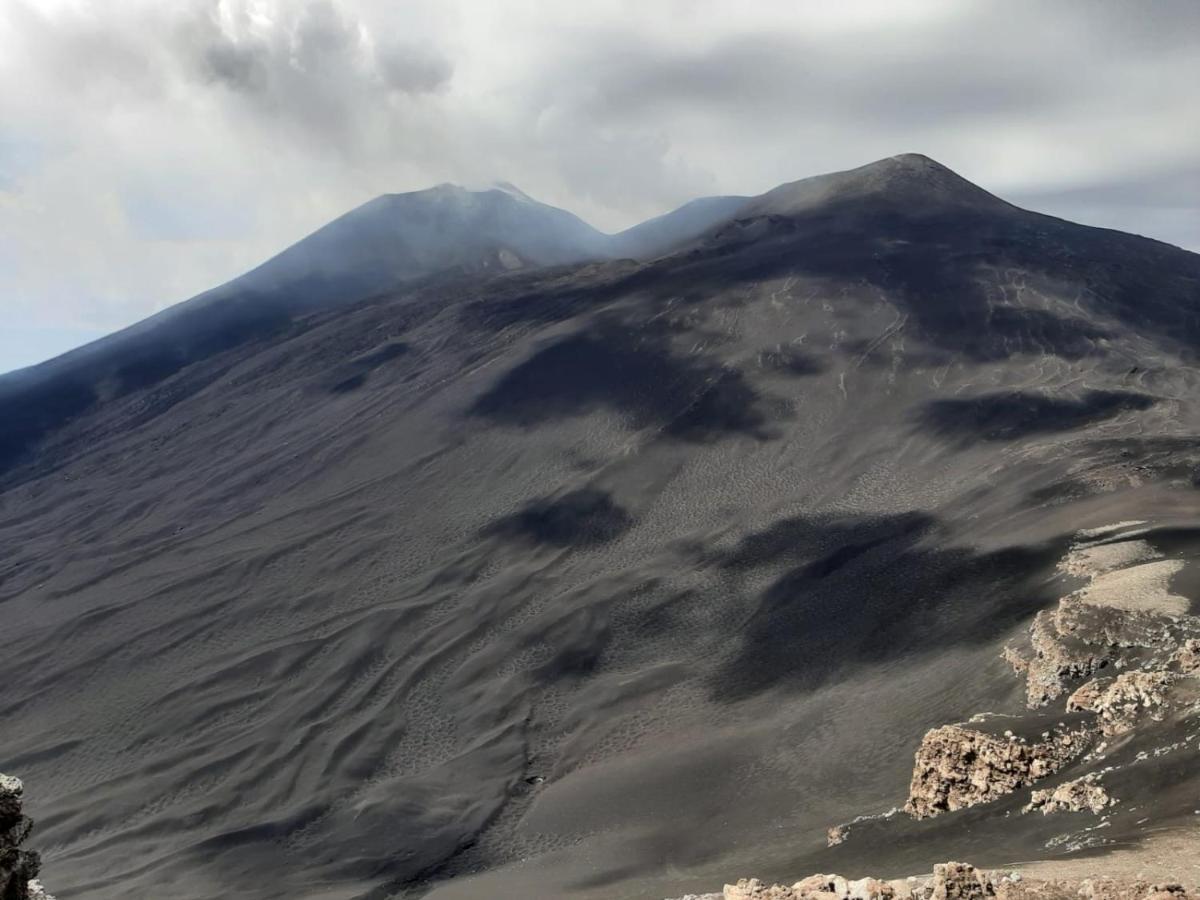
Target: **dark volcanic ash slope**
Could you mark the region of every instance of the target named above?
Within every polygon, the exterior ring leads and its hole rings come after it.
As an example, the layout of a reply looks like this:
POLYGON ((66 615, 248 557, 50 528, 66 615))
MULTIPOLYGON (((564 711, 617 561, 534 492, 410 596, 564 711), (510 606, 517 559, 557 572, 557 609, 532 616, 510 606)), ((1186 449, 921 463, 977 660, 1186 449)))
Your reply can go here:
MULTIPOLYGON (((663 898, 744 873, 779 879, 814 871, 917 871, 956 855, 987 865, 1061 852, 1055 816, 1003 817, 986 806, 904 825, 900 835, 826 848, 827 825, 901 804, 924 732, 982 711, 1019 713, 1027 697, 1000 652, 1078 583, 1059 567, 1080 529, 1144 519, 1173 568, 1173 594, 1190 597, 1198 536, 1200 257, 1151 241, 1016 210, 924 157, 906 156, 765 194, 673 256, 437 281, 289 319, 271 331, 202 354, 144 387, 109 392, 42 434, 6 468, 0 502, 0 591, 7 651, 0 663, 0 766, 29 783, 46 867, 59 896, 555 898, 663 898)), ((1197 783, 1169 760, 1143 778, 1139 803, 1158 826, 1192 815, 1172 799, 1197 783)), ((1110 830, 1113 839, 1134 840, 1145 825, 1129 817, 1110 830)))
MULTIPOLYGON (((653 259, 702 234, 746 202, 746 197, 706 197, 614 235, 601 233, 568 212, 537 202, 509 184, 477 192, 445 183, 429 190, 381 196, 347 213, 242 276, 132 326, 54 360, 0 378, 0 470, 32 461, 45 438, 99 405, 155 388, 184 368, 248 344, 282 336, 304 315, 365 298, 458 278, 484 279, 497 273, 622 258, 653 259)), ((176 402, 182 395, 174 389, 166 402, 176 402)), ((202 383, 194 378, 185 380, 195 391, 202 383)))

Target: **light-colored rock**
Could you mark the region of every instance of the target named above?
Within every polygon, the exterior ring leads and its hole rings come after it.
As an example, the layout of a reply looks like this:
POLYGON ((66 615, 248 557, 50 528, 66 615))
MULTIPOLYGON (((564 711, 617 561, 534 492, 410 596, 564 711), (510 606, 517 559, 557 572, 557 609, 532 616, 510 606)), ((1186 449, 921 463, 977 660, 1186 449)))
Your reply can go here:
POLYGON ((1181 672, 1185 674, 1193 674, 1200 673, 1200 639, 1188 639, 1180 648, 1175 655, 1173 660, 1178 666, 1181 672))
POLYGON ((1182 885, 1171 883, 1153 883, 1139 880, 1125 881, 1112 878, 1087 878, 1080 880, 1028 878, 1017 872, 979 870, 967 863, 949 862, 935 866, 932 877, 887 881, 865 878, 849 882, 837 875, 812 875, 788 887, 777 885, 768 886, 756 879, 743 879, 735 885, 727 885, 724 894, 688 895, 680 900, 848 900, 847 894, 837 892, 842 884, 856 896, 899 898, 903 900, 1050 900, 1200 900, 1200 894, 1190 894, 1182 885))
POLYGON ((1178 620, 1158 613, 1085 603, 1077 596, 1067 596, 1053 609, 1044 610, 1036 615, 1029 629, 1029 649, 1026 654, 1011 646, 1005 649, 1003 656, 1026 681, 1027 703, 1030 708, 1042 707, 1069 692, 1071 684, 1094 676, 1106 668, 1118 668, 1148 654, 1158 653, 1167 654, 1191 633, 1200 631, 1200 623, 1193 616, 1178 620))
POLYGON ((792 885, 792 891, 799 896, 807 896, 820 893, 837 894, 834 880, 837 876, 818 874, 813 874, 792 885))
POLYGON ((934 865, 931 900, 982 900, 995 894, 994 885, 987 877, 968 864, 955 862, 934 865))
POLYGON ((890 883, 870 877, 848 882, 848 897, 852 900, 893 900, 895 892, 890 883))
POLYGON ((1174 673, 1159 671, 1130 671, 1111 679, 1097 679, 1084 685, 1070 696, 1067 710, 1095 712, 1099 715, 1103 734, 1109 736, 1124 734, 1134 729, 1143 717, 1161 721, 1168 689, 1178 678, 1174 673))
POLYGON ((741 879, 734 885, 725 884, 723 894, 724 900, 798 900, 797 896, 790 887, 779 885, 766 885, 757 878, 741 879))
POLYGON ((1097 815, 1117 802, 1108 795, 1101 783, 1101 776, 1095 772, 1067 782, 1052 789, 1036 790, 1032 793, 1031 801, 1022 811, 1026 813, 1038 810, 1044 815, 1062 811, 1089 811, 1097 815))
POLYGON ((836 825, 829 828, 827 832, 827 846, 831 847, 839 845, 843 843, 848 839, 850 830, 848 825, 836 825))
POLYGON ((952 724, 931 730, 925 736, 915 756, 913 775, 905 811, 915 818, 925 818, 995 800, 1057 771, 1084 752, 1091 742, 1091 733, 1086 730, 1052 732, 1048 739, 1033 743, 1017 737, 1002 737, 952 724))

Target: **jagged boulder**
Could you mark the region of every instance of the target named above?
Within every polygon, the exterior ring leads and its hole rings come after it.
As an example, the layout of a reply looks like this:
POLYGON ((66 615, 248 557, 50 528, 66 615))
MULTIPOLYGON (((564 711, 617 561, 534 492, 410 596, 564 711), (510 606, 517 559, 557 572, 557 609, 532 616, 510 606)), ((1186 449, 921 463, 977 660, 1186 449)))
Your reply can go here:
POLYGON ((790 887, 783 885, 767 885, 757 879, 741 879, 736 884, 724 886, 724 900, 898 900, 909 900, 912 891, 898 892, 894 883, 868 877, 856 880, 850 880, 838 875, 815 874, 797 882, 790 887))
POLYGON ((978 871, 970 864, 955 862, 934 865, 930 900, 982 900, 995 896, 995 888, 990 878, 978 871))
POLYGON ((994 800, 1056 772, 1085 751, 1091 742, 1091 733, 1086 730, 1052 732, 1046 740, 1034 743, 1010 734, 999 736, 950 724, 931 730, 925 736, 916 754, 906 811, 912 817, 920 819, 994 800))
POLYGON ((1190 639, 1185 641, 1175 655, 1173 659, 1183 674, 1200 674, 1200 639, 1190 639))
POLYGON ((1101 782, 1101 776, 1095 772, 1067 782, 1051 789, 1033 791, 1030 803, 1023 809, 1024 813, 1039 811, 1044 815, 1062 811, 1089 811, 1097 815, 1117 802, 1109 796, 1101 782))
POLYGON ((1115 678, 1096 679, 1084 685, 1072 694, 1068 701, 1068 711, 1089 711, 1099 714, 1102 732, 1107 736, 1121 735, 1133 730, 1144 716, 1159 722, 1163 718, 1168 689, 1179 678, 1174 673, 1161 671, 1134 671, 1123 673, 1115 678))
POLYGON ((793 892, 801 896, 808 896, 822 894, 830 894, 836 896, 842 896, 841 891, 849 892, 849 884, 847 880, 836 875, 815 874, 795 883, 792 887, 793 892))
POLYGON ((896 896, 896 890, 890 882, 882 881, 872 877, 868 877, 849 882, 848 887, 848 894, 849 900, 893 900, 896 896))
POLYGON ((792 888, 780 885, 766 885, 757 878, 741 879, 734 885, 725 884, 723 894, 724 900, 799 900, 798 896, 793 892, 792 888))

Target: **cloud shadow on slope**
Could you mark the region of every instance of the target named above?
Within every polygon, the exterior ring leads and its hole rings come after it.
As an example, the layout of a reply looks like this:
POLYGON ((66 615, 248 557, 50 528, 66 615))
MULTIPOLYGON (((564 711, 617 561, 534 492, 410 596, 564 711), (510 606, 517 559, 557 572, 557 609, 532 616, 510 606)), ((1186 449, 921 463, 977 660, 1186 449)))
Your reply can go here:
POLYGON ((607 409, 624 415, 633 428, 658 427, 665 436, 689 443, 702 443, 738 434, 764 440, 770 437, 762 399, 738 369, 718 365, 698 356, 686 356, 674 352, 667 327, 649 324, 635 325, 602 320, 583 330, 547 343, 503 375, 470 407, 469 414, 503 425, 528 428, 547 422, 607 409))
POLYGON ((734 576, 760 567, 786 565, 785 570, 761 593, 746 620, 737 652, 714 672, 709 685, 713 699, 733 703, 770 689, 811 690, 857 669, 960 644, 993 640, 1052 600, 1043 575, 1061 554, 1061 548, 1050 544, 980 553, 969 548, 940 546, 938 520, 920 511, 886 516, 792 516, 745 538, 732 551, 705 560, 734 576))
MULTIPOLYGON (((135 328, 106 339, 110 345, 105 352, 76 352, 31 369, 9 374, 0 384, 0 422, 5 423, 0 438, 0 477, 9 469, 29 460, 46 438, 103 403, 160 386, 184 368, 242 346, 280 336, 293 325, 291 318, 276 308, 255 306, 256 297, 248 297, 245 303, 224 303, 178 311, 154 328, 135 328)), ((196 376, 185 385, 171 385, 143 403, 135 420, 146 421, 203 387, 215 374, 210 372, 208 378, 196 376)))
POLYGON ((918 414, 920 424, 937 433, 967 440, 1001 441, 1071 430, 1117 416, 1123 412, 1145 410, 1157 403, 1154 397, 1134 392, 1089 390, 1078 399, 1054 397, 1044 393, 1017 391, 991 393, 975 397, 934 400, 924 405, 918 414))
POLYGON ((533 501, 518 511, 504 517, 483 529, 482 534, 521 542, 562 548, 593 546, 610 542, 628 530, 633 525, 633 518, 627 510, 614 502, 609 492, 587 486, 553 498, 544 498, 533 501))

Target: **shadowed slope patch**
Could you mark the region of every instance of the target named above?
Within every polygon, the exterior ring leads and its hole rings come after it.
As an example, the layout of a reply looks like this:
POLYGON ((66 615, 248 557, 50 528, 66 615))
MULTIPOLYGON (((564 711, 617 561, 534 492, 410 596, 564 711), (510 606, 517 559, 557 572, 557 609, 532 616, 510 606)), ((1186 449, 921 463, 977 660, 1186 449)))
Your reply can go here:
POLYGON ((0 437, 0 472, 18 461, 34 448, 44 437, 67 421, 88 409, 96 402, 96 394, 91 387, 72 379, 61 379, 21 393, 15 392, 10 396, 0 400, 0 418, 5 422, 0 437))
POLYGON ((394 341, 347 363, 337 369, 333 377, 334 383, 329 387, 330 393, 348 393, 364 385, 374 370, 406 354, 409 350, 408 345, 400 341, 394 341))
POLYGON ((482 533, 520 541, 557 547, 588 546, 610 542, 626 531, 633 523, 633 519, 624 508, 614 503, 609 492, 590 487, 576 490, 558 497, 536 500, 514 514, 505 517, 484 529, 482 533))
POLYGON ((469 414, 510 426, 526 427, 606 409, 622 413, 633 428, 660 427, 668 437, 689 442, 703 442, 738 433, 765 439, 766 416, 759 409, 760 398, 738 369, 714 364, 702 358, 677 355, 670 345, 669 335, 660 327, 604 323, 547 344, 510 370, 473 404, 469 414))
POLYGON ((1114 417, 1123 412, 1145 410, 1157 403, 1155 398, 1135 392, 1089 390, 1078 399, 1058 398, 1041 393, 1016 391, 993 393, 971 398, 937 400, 926 404, 919 414, 920 424, 936 432, 965 439, 998 441, 1070 430, 1114 417))
POLYGON ((92 352, 86 347, 46 364, 6 376, 0 383, 0 477, 23 462, 35 461, 42 442, 81 416, 126 397, 140 395, 138 418, 143 421, 158 415, 208 383, 199 377, 191 377, 185 385, 162 385, 187 367, 246 345, 279 338, 294 324, 283 312, 269 306, 238 309, 229 304, 216 304, 204 310, 184 310, 155 329, 144 329, 139 325, 105 339, 109 348, 107 353, 92 352), (150 393, 161 386, 169 389, 150 393))
POLYGON ((791 566, 759 595, 758 604, 746 619, 739 651, 710 677, 713 698, 731 703, 776 687, 805 691, 843 677, 853 669, 961 643, 991 640, 1049 601, 1044 575, 1059 553, 1052 547, 1016 547, 987 552, 935 544, 940 522, 921 511, 884 516, 801 516, 785 519, 743 540, 717 564, 732 572, 785 562, 791 566), (982 591, 992 599, 985 605, 977 601, 982 591))

